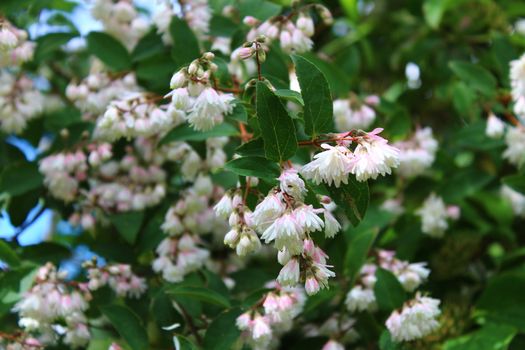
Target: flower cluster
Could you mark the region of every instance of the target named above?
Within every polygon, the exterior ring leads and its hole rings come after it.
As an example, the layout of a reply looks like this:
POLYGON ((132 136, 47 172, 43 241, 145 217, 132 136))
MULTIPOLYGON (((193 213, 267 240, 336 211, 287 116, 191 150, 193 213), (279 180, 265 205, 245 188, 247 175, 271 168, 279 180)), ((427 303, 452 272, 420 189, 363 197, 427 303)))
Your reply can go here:
POLYGON ((83 262, 83 267, 87 270, 88 280, 88 288, 93 291, 97 290, 102 287, 108 285, 118 296, 123 297, 139 298, 146 290, 147 287, 144 278, 139 277, 132 272, 130 265, 124 264, 114 264, 98 267, 96 259, 83 262))
POLYGON ((33 57, 35 47, 35 43, 27 40, 28 36, 27 32, 17 28, 5 19, 1 17, 0 22, 0 68, 11 66, 18 66, 25 62, 30 61, 33 57))
POLYGON ((329 26, 333 21, 332 16, 327 8, 319 4, 315 4, 293 12, 287 16, 276 16, 262 22, 252 16, 248 16, 243 19, 244 24, 248 25, 251 29, 247 35, 247 41, 255 41, 258 37, 263 36, 271 40, 278 40, 283 51, 289 53, 293 52, 300 53, 306 52, 311 50, 313 45, 311 38, 315 32, 314 22, 310 14, 310 8, 312 7, 318 12, 320 17, 329 26), (293 17, 297 17, 294 23, 293 17))
POLYGON ((96 0, 91 10, 93 17, 101 21, 105 31, 117 38, 129 49, 133 48, 142 36, 148 32, 150 25, 144 18, 140 17, 138 12, 134 7, 132 1, 128 0, 96 0))
POLYGON ((134 138, 140 136, 151 136, 163 133, 180 123, 180 116, 175 110, 164 108, 155 104, 147 94, 141 93, 131 93, 116 100, 111 101, 104 114, 99 118, 94 132, 95 136, 101 139, 112 141, 123 137, 128 138, 134 138))
MULTIPOLYGON (((212 15, 211 9, 208 4, 208 0, 187 0, 181 3, 181 12, 185 21, 189 24, 188 25, 199 38, 204 38, 209 31, 210 22, 212 15)), ((153 15, 153 20, 157 28, 158 33, 162 34, 163 41, 167 44, 171 44, 173 39, 171 37, 169 33, 169 29, 172 18, 176 15, 173 5, 167 1, 163 1, 161 8, 153 15)))
POLYGON ((356 96, 352 95, 349 99, 336 99, 333 103, 333 109, 335 126, 338 131, 343 132, 347 130, 360 129, 368 129, 374 121, 376 117, 376 113, 372 107, 378 104, 379 100, 378 96, 374 95, 367 96, 363 101, 358 101, 356 96))
POLYGON ((310 234, 324 229, 326 237, 332 237, 340 230, 340 225, 327 208, 315 208, 303 201, 307 191, 304 181, 299 176, 297 170, 291 168, 283 170, 279 178, 279 187, 271 189, 262 202, 257 205, 253 213, 247 208, 239 194, 232 197, 227 193, 215 207, 217 214, 228 218, 232 229, 225 238, 225 243, 236 248, 241 255, 254 250, 261 246, 256 231, 266 243, 274 242, 274 246, 279 250, 278 257, 279 263, 283 266, 276 280, 283 286, 295 286, 300 282, 305 283, 306 292, 310 295, 316 293, 322 288, 327 287, 328 278, 335 276, 326 263, 328 257, 319 247, 315 246, 310 234), (324 214, 324 222, 319 215, 324 214))
POLYGON ((432 193, 424 200, 422 207, 417 210, 416 214, 421 217, 422 225, 421 229, 423 233, 435 238, 442 238, 448 226, 447 219, 457 220, 460 215, 460 208, 454 205, 446 206, 442 198, 433 193, 432 193))
POLYGON ((33 350, 43 348, 44 346, 39 340, 33 337, 27 335, 23 333, 14 333, 16 334, 0 333, 0 348, 7 350, 33 350))
POLYGON ((435 155, 438 148, 438 143, 433 136, 432 129, 428 127, 417 130, 413 136, 408 140, 394 143, 394 146, 400 150, 399 155, 399 165, 397 171, 402 177, 415 177, 420 175, 431 166, 435 159, 435 155))
POLYGON ((507 147, 503 154, 503 158, 507 159, 512 164, 518 167, 522 167, 525 163, 525 127, 521 125, 516 126, 509 126, 507 130, 505 138, 505 142, 507 147))
POLYGON ((386 326, 395 342, 409 341, 423 337, 433 332, 439 327, 439 323, 436 318, 441 314, 439 307, 440 301, 429 297, 422 296, 417 292, 415 298, 405 303, 401 310, 394 311, 386 321, 386 326))
POLYGON ((378 268, 387 270, 393 273, 407 292, 414 292, 428 277, 430 272, 426 267, 426 263, 411 263, 397 259, 394 251, 378 250, 376 253, 376 263, 366 263, 361 269, 359 278, 355 286, 348 292, 345 302, 348 310, 352 313, 364 311, 374 311, 378 308, 374 291, 374 287, 377 280, 375 275, 378 268))
POLYGON ((140 91, 133 73, 129 73, 122 77, 113 77, 107 73, 99 69, 96 64, 92 66, 92 72, 78 84, 71 82, 67 87, 65 92, 67 97, 83 112, 91 115, 95 118, 103 114, 111 101, 115 100, 134 92, 140 91))
POLYGON ((212 129, 214 126, 223 122, 224 116, 231 113, 233 109, 233 96, 230 94, 222 93, 213 88, 211 84, 214 80, 212 74, 217 70, 217 66, 212 61, 214 57, 213 53, 207 52, 200 58, 195 60, 188 66, 183 68, 174 74, 170 83, 170 88, 173 89, 166 97, 171 97, 171 102, 170 107, 180 113, 184 119, 188 121, 196 130, 204 131, 212 129))
POLYGON ((3 69, 0 73, 0 129, 5 132, 19 134, 25 129, 29 121, 37 117, 46 110, 47 106, 44 96, 40 91, 36 89, 31 79, 23 75, 17 76, 3 69))
POLYGON ((120 159, 112 157, 112 146, 107 143, 91 143, 73 152, 65 152, 53 154, 43 158, 40 162, 39 170, 44 176, 44 183, 50 190, 53 196, 67 202, 78 201, 77 211, 69 219, 72 224, 79 224, 86 229, 92 228, 95 224, 97 213, 101 215, 108 212, 124 212, 134 210, 141 210, 157 204, 164 198, 166 190, 165 178, 166 174, 161 166, 167 159, 161 155, 157 155, 153 151, 155 143, 148 139, 137 138, 132 146, 126 147, 126 155, 120 159))
POLYGON ((399 150, 393 146, 389 145, 387 140, 377 135, 383 130, 379 128, 367 133, 359 132, 355 137, 350 137, 350 133, 339 134, 337 139, 333 139, 338 143, 335 147, 324 143, 320 145, 325 151, 319 153, 314 156, 314 160, 307 164, 302 168, 301 173, 306 179, 310 179, 317 184, 324 182, 330 185, 333 183, 335 187, 339 187, 342 183, 347 185, 349 174, 355 174, 357 181, 365 181, 369 179, 376 179, 379 174, 383 175, 390 174, 392 168, 399 166, 399 150), (353 152, 348 147, 354 140, 357 144, 353 152))
POLYGON ((41 344, 50 345, 56 344, 59 337, 63 336, 63 342, 73 348, 85 346, 90 338, 85 312, 88 307, 88 302, 91 297, 85 285, 71 284, 65 280, 65 274, 58 271, 53 264, 49 263, 38 270, 33 286, 25 293, 23 297, 15 306, 13 310, 19 314, 19 326, 27 332, 38 332, 38 340, 41 344))
POLYGON ((525 54, 518 59, 510 62, 510 77, 511 89, 512 97, 514 101, 514 111, 519 117, 525 118, 525 54))
POLYGON ((488 116, 485 132, 488 137, 492 138, 497 139, 503 136, 505 132, 505 123, 493 113, 490 113, 489 118, 488 116))
POLYGON ((252 349, 268 349, 277 342, 279 335, 291 329, 293 324, 293 319, 301 313, 306 298, 303 291, 298 288, 284 288, 274 283, 269 285, 275 289, 262 297, 259 303, 250 310, 240 315, 236 321, 237 326, 242 332, 242 338, 252 349))
POLYGON ((215 233, 219 234, 223 232, 224 225, 216 219, 210 204, 215 200, 216 194, 221 189, 214 187, 209 176, 199 175, 194 184, 183 192, 181 197, 167 212, 161 228, 168 236, 159 245, 156 250, 158 256, 153 262, 153 270, 162 274, 164 279, 170 282, 177 282, 182 281, 185 275, 201 268, 209 259, 210 252, 206 249, 200 247, 202 242, 198 235, 209 233, 215 233))

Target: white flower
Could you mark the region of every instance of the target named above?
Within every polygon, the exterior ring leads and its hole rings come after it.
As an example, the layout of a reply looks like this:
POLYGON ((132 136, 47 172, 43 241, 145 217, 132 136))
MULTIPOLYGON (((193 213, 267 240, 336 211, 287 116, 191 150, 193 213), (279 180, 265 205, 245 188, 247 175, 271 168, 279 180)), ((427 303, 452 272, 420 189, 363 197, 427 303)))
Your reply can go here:
POLYGON ((304 232, 293 214, 287 213, 276 220, 264 231, 261 237, 267 243, 274 241, 276 248, 280 250, 286 248, 294 255, 301 253, 303 248, 302 240, 304 237, 304 232))
POLYGON ((283 171, 278 179, 280 183, 280 187, 281 191, 282 191, 298 200, 302 199, 307 191, 305 185, 304 181, 298 176, 297 170, 291 168, 283 171))
POLYGON ((432 130, 430 127, 426 127, 418 130, 411 139, 403 142, 398 142, 393 145, 400 150, 399 155, 399 160, 400 162, 397 171, 402 177, 414 177, 422 174, 425 170, 431 166, 435 159, 435 155, 438 148, 438 144, 432 134, 432 130))
POLYGON ((231 215, 231 214, 233 210, 232 203, 232 199, 231 197, 227 192, 213 208, 217 216, 221 217, 226 218, 231 215))
POLYGON ((401 271, 397 274, 397 278, 407 292, 412 292, 422 284, 428 277, 430 273, 430 269, 426 268, 426 263, 412 263, 407 266, 401 271))
POLYGON ((522 217, 525 217, 525 195, 521 194, 521 193, 514 190, 507 185, 503 185, 501 189, 501 196, 509 202, 515 215, 522 217))
POLYGON ((263 201, 257 205, 254 212, 252 217, 255 224, 262 229, 264 229, 267 227, 283 214, 286 207, 285 206, 282 199, 282 194, 279 192, 274 192, 272 189, 269 194, 265 197, 263 201))
POLYGON ((376 179, 379 174, 383 175, 391 173, 391 168, 396 168, 399 164, 399 150, 396 148, 389 145, 387 140, 377 135, 383 129, 375 129, 358 142, 359 144, 354 151, 354 156, 351 161, 350 172, 356 175, 356 179, 359 181, 367 181, 369 178, 376 179))
POLYGON ((363 311, 367 310, 370 311, 374 311, 377 309, 377 305, 373 289, 369 288, 364 288, 358 284, 350 290, 347 295, 345 301, 346 306, 349 311, 353 313, 357 311, 363 311))
POLYGON ((341 183, 348 184, 348 178, 349 168, 351 164, 351 160, 348 155, 350 150, 342 146, 331 146, 327 144, 322 144, 321 146, 325 151, 316 154, 313 160, 302 168, 301 173, 305 178, 310 179, 317 184, 324 182, 330 185, 334 183, 335 187, 339 187, 341 183))
POLYGON ((437 197, 433 192, 424 202, 422 207, 415 213, 420 216, 422 221, 422 227, 421 229, 423 233, 435 238, 439 238, 443 237, 445 231, 448 227, 448 224, 446 220, 447 216, 446 206, 441 197, 437 197))
POLYGON ((206 87, 195 100, 194 104, 187 117, 189 122, 196 130, 203 131, 209 130, 217 124, 222 123, 223 119, 223 114, 231 112, 232 108, 231 103, 234 97, 230 94, 223 94, 221 95, 211 87, 206 87))
POLYGON ((386 321, 386 326, 395 342, 409 341, 421 338, 433 332, 439 327, 439 323, 436 319, 440 312, 439 307, 440 301, 429 297, 422 297, 418 294, 415 299, 405 303, 401 311, 394 311, 386 321))
POLYGON ((5 27, 0 30, 0 50, 6 50, 12 48, 14 48, 18 43, 18 39, 16 35, 8 28, 5 27))
POLYGON ((505 140, 507 147, 502 156, 510 161, 509 162, 518 167, 522 167, 525 162, 525 128, 519 127, 509 127, 506 135, 505 140))
POLYGON ((504 133, 505 126, 504 122, 495 115, 491 113, 488 118, 485 132, 488 137, 493 138, 500 138, 504 133))
POLYGON ((277 278, 277 280, 281 285, 286 286, 295 286, 299 282, 300 274, 300 268, 298 260, 295 258, 291 258, 281 270, 277 278))
POLYGON ((515 100, 524 95, 525 95, 525 54, 518 59, 510 62, 510 78, 511 82, 512 94, 515 100))
POLYGON ((335 217, 332 215, 330 211, 326 210, 324 210, 324 216, 325 236, 328 238, 333 238, 341 228, 341 226, 335 217))
POLYGON ((311 37, 314 35, 314 31, 315 31, 313 20, 312 21, 311 17, 305 15, 305 14, 301 13, 298 19, 296 24, 298 29, 302 31, 306 36, 311 37))
POLYGON ((333 105, 334 121, 337 130, 341 132, 346 132, 355 129, 366 129, 370 127, 376 118, 376 114, 374 110, 365 104, 361 104, 360 106, 352 106, 350 101, 346 99, 334 100, 333 105))
POLYGON ((301 230, 308 233, 321 230, 324 226, 324 223, 321 218, 317 215, 315 210, 312 205, 303 205, 298 208, 294 210, 293 215, 295 216, 297 224, 301 227, 301 230))
POLYGON ((332 339, 325 343, 321 350, 345 350, 345 349, 344 345, 332 339))

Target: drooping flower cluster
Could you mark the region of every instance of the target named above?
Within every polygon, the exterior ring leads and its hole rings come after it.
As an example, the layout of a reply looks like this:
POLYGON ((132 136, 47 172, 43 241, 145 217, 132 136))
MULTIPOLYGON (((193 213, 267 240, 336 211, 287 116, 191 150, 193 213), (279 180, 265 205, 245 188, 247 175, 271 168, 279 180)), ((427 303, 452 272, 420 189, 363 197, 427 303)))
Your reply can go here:
POLYGON ((148 32, 150 26, 147 20, 140 16, 130 0, 96 0, 91 10, 93 17, 101 21, 104 27, 104 30, 121 41, 128 49, 132 49, 143 35, 148 32))
POLYGON ((88 119, 94 120, 105 112, 107 107, 112 100, 117 100, 134 92, 141 91, 132 72, 122 77, 113 77, 99 68, 100 63, 96 63, 92 65, 92 70, 90 74, 78 84, 70 83, 66 89, 66 96, 83 112, 92 116, 88 119))
POLYGON ((441 312, 439 308, 440 300, 423 296, 417 293, 415 298, 405 303, 401 310, 394 311, 386 321, 386 326, 390 333, 392 338, 396 342, 409 341, 423 337, 433 332, 439 327, 439 323, 437 319, 441 312))
POLYGON ((247 35, 247 41, 255 41, 258 37, 263 36, 267 38, 271 41, 278 40, 283 51, 287 53, 295 52, 300 53, 306 52, 312 49, 313 43, 311 39, 315 32, 315 27, 314 22, 310 14, 310 8, 314 8, 318 13, 325 24, 331 25, 333 21, 332 15, 327 8, 319 4, 315 4, 293 12, 287 16, 274 16, 263 22, 249 15, 243 19, 244 24, 248 25, 251 29, 247 35), (297 17, 294 23, 293 17, 297 17))
POLYGON ((165 133, 174 126, 180 124, 181 120, 179 113, 175 110, 166 108, 168 106, 158 106, 146 93, 131 93, 121 98, 111 101, 103 116, 98 119, 94 133, 95 137, 106 140, 113 141, 122 137, 128 138, 134 138, 140 136, 146 137, 165 133))
POLYGON ((377 280, 375 275, 378 267, 389 271, 393 273, 407 292, 413 292, 422 284, 426 281, 430 273, 429 269, 426 268, 426 263, 411 263, 397 259, 394 251, 377 250, 375 263, 367 263, 361 268, 360 275, 356 284, 347 294, 345 302, 348 310, 352 313, 364 311, 374 311, 378 308, 374 291, 374 287, 377 280))
MULTIPOLYGON (((77 202, 76 211, 69 219, 72 224, 79 224, 86 229, 92 228, 95 224, 97 216, 110 212, 124 212, 134 210, 141 210, 156 205, 164 198, 166 191, 166 174, 161 166, 169 159, 153 152, 156 142, 138 137, 132 146, 126 147, 126 154, 120 159, 112 157, 112 146, 107 143, 91 143, 73 152, 65 152, 49 155, 40 161, 39 171, 44 175, 44 183, 50 190, 52 195, 66 202, 77 202)), ((167 153, 171 145, 166 145, 164 149, 167 153)))
POLYGON ((442 198, 433 193, 432 193, 424 200, 422 207, 417 210, 416 214, 421 217, 422 225, 421 229, 423 233, 435 238, 442 238, 448 226, 447 219, 457 220, 460 215, 460 208, 454 205, 446 206, 442 198))
POLYGON ((357 129, 368 129, 374 121, 376 117, 376 113, 372 107, 379 103, 379 98, 375 95, 370 95, 365 98, 364 101, 358 101, 356 96, 352 96, 347 99, 338 99, 334 100, 333 105, 334 120, 336 129, 341 132, 357 129))
POLYGON ((25 62, 32 60, 36 44, 33 42, 28 40, 28 35, 26 31, 17 28, 4 18, 0 18, 0 67, 18 66, 25 62))
MULTIPOLYGON (((198 38, 204 38, 209 31, 210 21, 212 16, 212 12, 207 0, 186 0, 180 3, 181 7, 180 12, 190 28, 191 28, 198 38)), ((169 30, 172 18, 178 15, 170 1, 164 1, 157 12, 153 15, 153 20, 157 28, 158 33, 162 34, 163 41, 167 44, 172 44, 173 39, 169 33, 169 30)))
POLYGON ((46 101, 42 93, 36 89, 32 80, 24 75, 17 76, 3 69, 0 73, 0 129, 5 132, 19 134, 25 129, 29 121, 37 117, 46 110, 46 101))
POLYGON ((130 265, 124 264, 114 264, 98 267, 96 260, 90 260, 83 263, 83 267, 87 270, 88 280, 89 280, 87 285, 90 290, 94 291, 107 285, 119 296, 122 297, 138 298, 145 292, 147 287, 144 278, 139 277, 132 272, 130 265))
MULTIPOLYGON (((221 215, 228 216, 232 231, 225 238, 225 243, 231 246, 244 244, 240 239, 245 238, 246 250, 251 251, 259 247, 259 243, 254 231, 258 232, 266 243, 274 242, 274 246, 279 250, 278 257, 279 263, 284 266, 276 280, 283 286, 295 286, 300 282, 305 284, 306 291, 309 295, 317 293, 321 288, 327 287, 328 279, 335 275, 326 263, 328 257, 319 247, 315 246, 310 234, 324 229, 326 237, 332 237, 339 231, 340 226, 329 210, 322 208, 315 208, 310 204, 306 204, 304 200, 307 190, 304 182, 294 168, 284 169, 279 178, 279 187, 271 189, 262 202, 257 205, 253 214, 247 209, 240 196, 232 199, 227 197, 222 199, 221 204, 216 206, 216 212, 221 215), (324 222, 319 215, 324 214, 324 222)), ((244 253, 245 248, 241 247, 239 252, 244 253)))
POLYGON ((250 310, 240 315, 236 321, 237 326, 242 332, 241 338, 254 350, 261 349, 259 350, 274 348, 278 340, 279 335, 291 329, 293 324, 293 319, 301 313, 306 298, 303 291, 298 288, 283 288, 277 284, 273 283, 268 286, 275 289, 262 297, 259 303, 250 310))
POLYGON ((19 314, 19 326, 29 333, 35 332, 36 337, 41 344, 48 345, 55 345, 59 338, 72 348, 82 347, 89 342, 90 336, 85 312, 88 307, 88 302, 91 297, 87 287, 83 285, 67 283, 65 274, 58 271, 53 264, 49 263, 38 270, 33 286, 25 293, 23 297, 15 306, 13 310, 19 314))
POLYGON ((153 270, 162 274, 164 279, 170 282, 181 282, 185 275, 203 267, 205 263, 209 260, 210 252, 202 247, 202 241, 198 235, 209 233, 223 233, 224 225, 216 219, 211 204, 215 199, 220 188, 214 187, 208 176, 199 175, 194 184, 183 192, 180 199, 167 211, 164 222, 161 227, 168 236, 159 245, 156 250, 158 256, 153 262, 153 270))
POLYGON ((349 174, 355 174, 357 181, 365 181, 369 179, 376 179, 378 175, 383 175, 390 174, 392 168, 399 166, 399 150, 393 146, 389 145, 387 140, 377 135, 383 130, 381 129, 376 129, 371 132, 358 132, 357 136, 350 137, 349 133, 339 134, 337 139, 338 145, 334 146, 323 144, 321 146, 325 151, 319 153, 314 156, 314 160, 307 164, 302 168, 301 173, 306 179, 311 179, 314 183, 319 184, 322 182, 339 187, 342 183, 347 185, 349 174), (354 140, 357 144, 353 152, 348 147, 354 140))
POLYGON ((223 122, 224 116, 231 113, 233 109, 233 95, 220 92, 212 87, 213 79, 212 73, 217 70, 217 66, 212 61, 214 57, 213 53, 207 52, 200 58, 193 61, 188 67, 184 67, 173 75, 170 84, 170 88, 174 90, 166 96, 172 97, 170 107, 179 112, 182 116, 195 130, 204 131, 212 129, 214 126, 223 122))
POLYGON ((402 177, 415 177, 420 175, 431 166, 435 159, 435 155, 438 148, 438 143, 433 136, 432 129, 428 127, 417 130, 413 136, 408 140, 394 143, 394 146, 400 150, 399 155, 399 165, 397 171, 402 177))

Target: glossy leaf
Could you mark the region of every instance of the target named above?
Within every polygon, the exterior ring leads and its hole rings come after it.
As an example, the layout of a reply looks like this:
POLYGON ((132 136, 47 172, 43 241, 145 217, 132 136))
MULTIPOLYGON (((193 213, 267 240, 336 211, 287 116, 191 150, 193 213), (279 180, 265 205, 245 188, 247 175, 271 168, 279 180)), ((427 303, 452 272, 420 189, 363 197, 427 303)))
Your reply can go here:
POLYGON ((258 120, 264 142, 264 146, 266 158, 278 162, 287 160, 295 154, 297 148, 297 144, 295 127, 292 120, 285 109, 280 100, 264 83, 258 81, 257 86, 256 108, 258 120))
POLYGON ((176 300, 178 296, 186 297, 211 304, 220 306, 225 308, 230 307, 230 301, 221 294, 212 290, 203 287, 191 286, 175 286, 167 290, 167 294, 171 296, 176 300))
POLYGON ((89 52, 94 55, 104 63, 110 70, 119 71, 129 70, 131 67, 131 56, 127 50, 117 39, 106 33, 100 32, 90 32, 86 38, 89 52))
POLYGON ((331 195, 331 198, 335 201, 338 206, 344 210, 346 215, 354 227, 357 226, 363 219, 367 211, 369 200, 369 191, 367 182, 358 182, 353 176, 349 176, 348 180, 348 184, 343 184, 338 188, 331 186, 326 186, 331 195))
POLYGON ((172 57, 179 68, 200 57, 200 53, 199 44, 195 35, 188 25, 186 21, 177 17, 172 17, 170 25, 170 33, 173 40, 173 45, 171 53, 172 57))
POLYGON ((221 314, 211 322, 205 334, 203 347, 206 349, 215 350, 228 350, 234 348, 234 346, 241 333, 236 324, 236 318, 243 312, 239 309, 235 308, 221 314))
POLYGON ((374 291, 377 302, 380 309, 389 312, 402 306, 407 297, 406 293, 395 275, 391 272, 380 267, 376 272, 377 281, 374 287, 374 291))
POLYGON ((143 324, 138 316, 130 309, 122 305, 113 304, 100 307, 100 311, 107 317, 113 326, 124 340, 127 342, 131 349, 136 350, 143 350, 149 348, 149 344, 148 337, 143 324))
POLYGON ((127 212, 116 214, 110 215, 110 220, 116 228, 121 236, 130 244, 134 243, 139 232, 144 218, 144 211, 133 211, 131 212, 127 212))
POLYGON ((480 65, 468 62, 462 61, 451 61, 449 64, 450 69, 460 78, 468 84, 469 86, 487 96, 494 95, 496 87, 496 80, 492 74, 480 65))
POLYGON ((252 176, 271 180, 275 180, 280 175, 280 169, 278 165, 274 162, 262 157, 241 157, 230 161, 225 164, 224 169, 235 173, 242 176, 252 176))
POLYGON ((304 111, 305 132, 313 138, 320 134, 333 131, 333 104, 330 89, 327 81, 323 73, 311 62, 302 56, 292 55, 292 58, 295 64, 297 77, 301 88, 301 93, 304 103, 304 111))

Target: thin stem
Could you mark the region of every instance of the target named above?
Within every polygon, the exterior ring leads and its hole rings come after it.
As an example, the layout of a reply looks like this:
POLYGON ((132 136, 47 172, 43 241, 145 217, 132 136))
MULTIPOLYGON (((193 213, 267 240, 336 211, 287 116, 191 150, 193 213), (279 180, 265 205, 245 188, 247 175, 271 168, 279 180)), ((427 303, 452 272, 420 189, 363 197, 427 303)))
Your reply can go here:
POLYGON ((198 332, 198 330, 195 325, 192 318, 183 307, 179 304, 178 305, 185 320, 191 332, 195 337, 198 344, 202 345, 203 341, 202 337, 201 336, 198 332))
POLYGON ((261 64, 259 56, 259 51, 261 48, 261 46, 259 42, 255 42, 256 48, 256 56, 255 54, 257 67, 258 79, 260 81, 264 80, 262 79, 261 64))

